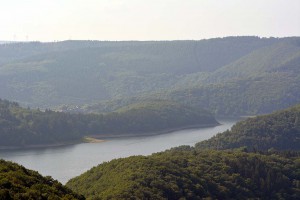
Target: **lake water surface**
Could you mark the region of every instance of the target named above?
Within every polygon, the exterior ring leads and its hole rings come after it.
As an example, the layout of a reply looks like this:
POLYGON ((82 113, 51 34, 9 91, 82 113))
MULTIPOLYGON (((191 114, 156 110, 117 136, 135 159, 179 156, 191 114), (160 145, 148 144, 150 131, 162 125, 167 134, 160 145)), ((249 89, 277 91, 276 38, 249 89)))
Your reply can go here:
POLYGON ((222 125, 216 127, 182 130, 164 134, 152 136, 117 138, 110 139, 102 143, 85 143, 60 147, 53 147, 34 149, 10 150, 0 150, 0 158, 18 163, 30 169, 35 170, 44 175, 49 175, 63 183, 65 183, 71 178, 77 176, 95 166, 103 162, 118 158, 126 157, 134 155, 147 155, 181 145, 193 145, 198 142, 209 138, 218 133, 231 128, 238 120, 218 120, 222 125))

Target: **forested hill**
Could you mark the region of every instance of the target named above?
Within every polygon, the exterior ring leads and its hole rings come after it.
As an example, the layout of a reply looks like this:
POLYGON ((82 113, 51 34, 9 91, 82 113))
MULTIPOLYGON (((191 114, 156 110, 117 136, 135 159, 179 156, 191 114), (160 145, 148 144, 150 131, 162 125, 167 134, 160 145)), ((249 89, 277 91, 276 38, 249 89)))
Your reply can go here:
POLYGON ((81 129, 83 121, 80 115, 73 115, 62 113, 55 112, 48 110, 44 112, 37 110, 30 109, 26 109, 21 107, 16 103, 10 102, 6 100, 0 100, 0 146, 3 147, 24 146, 31 145, 56 144, 64 143, 68 141, 80 140, 83 135, 83 129, 81 129))
POLYGON ((202 109, 197 109, 167 101, 157 101, 141 103, 122 108, 117 112, 102 114, 74 114, 59 112, 48 110, 43 111, 20 107, 17 103, 13 103, 6 100, 0 100, 0 147, 4 148, 11 147, 19 147, 31 145, 57 145, 69 143, 80 142, 84 136, 94 135, 107 137, 115 135, 142 134, 166 131, 183 128, 199 126, 214 126, 218 124, 212 114, 202 109))
POLYGON ((70 180, 66 186, 83 195, 88 199, 204 199, 208 198, 217 199, 298 199, 300 194, 300 153, 300 135, 300 105, 271 114, 248 119, 237 124, 232 129, 203 142, 197 143, 195 147, 183 146, 148 156, 134 156, 127 158, 117 159, 98 165, 81 175, 70 180))
POLYGON ((229 149, 243 147, 247 147, 248 150, 267 150, 271 149, 282 150, 300 150, 300 105, 298 105, 288 109, 280 111, 267 115, 250 118, 244 121, 239 122, 231 128, 233 129, 220 133, 208 140, 200 142, 196 144, 196 148, 201 149, 229 149))
POLYGON ((294 199, 298 199, 300 194, 299 185, 300 181, 299 164, 300 159, 299 155, 264 155, 256 153, 248 153, 236 151, 195 151, 195 149, 188 147, 183 147, 147 156, 135 156, 127 158, 114 160, 104 163, 69 181, 66 186, 83 195, 88 199, 199 199, 294 199))
POLYGON ((65 200, 85 199, 84 197, 75 193, 58 182, 50 177, 44 177, 37 172, 27 169, 20 165, 2 160, 0 160, 0 199, 4 200, 21 199, 67 199, 65 200))
POLYGON ((272 49, 275 44, 282 43, 297 46, 299 38, 270 38, 248 37, 229 37, 195 41, 122 42, 78 41, 69 41, 54 43, 21 43, 0 45, 0 90, 1 98, 17 101, 26 106, 47 108, 63 104, 88 104, 110 99, 130 97, 142 94, 146 95, 150 92, 167 91, 171 89, 184 89, 197 86, 205 85, 210 76, 220 69, 257 50, 268 47, 272 49))
POLYGON ((162 101, 160 100, 154 101, 139 103, 129 105, 129 106, 118 109, 117 112, 120 118, 130 118, 125 124, 133 126, 132 128, 128 127, 119 127, 121 133, 123 129, 125 132, 133 131, 135 128, 137 132, 155 131, 173 129, 179 128, 190 127, 213 126, 218 124, 213 115, 207 111, 201 108, 191 107, 186 105, 182 105, 178 103, 167 101, 162 101))
POLYGON ((23 104, 28 104, 44 107, 48 105, 57 108, 64 107, 66 111, 93 112, 111 112, 121 107, 147 100, 154 98, 174 101, 196 107, 204 107, 216 115, 231 116, 265 114, 294 105, 300 101, 300 61, 300 42, 299 37, 274 39, 275 38, 235 37, 196 41, 141 42, 106 43, 101 47, 67 50, 59 53, 52 53, 50 57, 45 59, 48 54, 42 55, 37 60, 36 56, 29 61, 7 64, 0 66, 3 95, 10 99, 19 100, 23 104), (22 75, 16 80, 12 79, 18 74, 22 75), (33 79, 27 80, 27 75, 33 79), (21 80, 22 84, 15 85, 21 80))

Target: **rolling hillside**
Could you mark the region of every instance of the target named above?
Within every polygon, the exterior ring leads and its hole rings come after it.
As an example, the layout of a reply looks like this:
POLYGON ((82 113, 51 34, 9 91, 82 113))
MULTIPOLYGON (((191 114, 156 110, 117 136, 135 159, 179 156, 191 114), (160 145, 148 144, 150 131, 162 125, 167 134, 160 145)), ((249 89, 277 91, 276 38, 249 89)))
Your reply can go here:
POLYGON ((300 183, 299 162, 299 155, 292 156, 266 155, 255 153, 249 153, 234 151, 196 151, 192 148, 186 147, 179 148, 160 153, 154 154, 150 156, 134 156, 127 158, 113 160, 99 165, 93 168, 81 175, 70 180, 66 185, 75 191, 82 194, 88 199, 198 199, 296 199, 299 197, 300 191, 298 185, 300 183))
POLYGON ((300 145, 300 105, 285 110, 276 112, 272 114, 248 119, 237 123, 233 128, 206 141, 197 143, 195 147, 183 146, 148 156, 132 156, 127 158, 117 159, 103 163, 72 179, 66 185, 75 191, 84 195, 88 199, 216 199, 298 199, 300 194, 300 159, 299 155, 300 145))
POLYGON ((196 148, 201 149, 228 149, 244 147, 251 151, 254 150, 261 150, 265 151, 270 149, 283 151, 284 150, 291 150, 300 151, 300 105, 298 105, 293 107, 286 110, 278 111, 274 113, 267 115, 250 118, 244 121, 239 122, 235 125, 234 125, 230 131, 229 130, 223 133, 220 133, 210 139, 196 144, 196 148))
POLYGON ((198 73, 202 76, 213 72, 260 48, 264 48, 279 42, 289 41, 290 39, 285 39, 249 37, 229 37, 206 40, 194 41, 129 42, 70 41, 55 43, 21 43, 5 45, 0 45, 0 90, 1 98, 17 101, 26 106, 47 108, 63 104, 86 104, 95 103, 101 100, 109 100, 120 97, 122 98, 151 93, 172 88, 182 88, 195 82, 193 80, 186 84, 184 80, 188 80, 190 76, 198 73))

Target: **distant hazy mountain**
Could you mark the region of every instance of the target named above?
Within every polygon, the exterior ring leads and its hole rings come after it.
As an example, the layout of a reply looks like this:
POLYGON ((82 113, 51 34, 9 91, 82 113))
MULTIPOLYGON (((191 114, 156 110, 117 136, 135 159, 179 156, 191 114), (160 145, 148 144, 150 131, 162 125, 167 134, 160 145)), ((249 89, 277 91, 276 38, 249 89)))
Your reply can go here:
POLYGON ((17 43, 15 41, 0 41, 0 44, 6 44, 17 43))
POLYGON ((203 72, 193 73, 183 76, 169 90, 157 92, 152 92, 151 95, 145 94, 132 98, 118 98, 109 102, 104 102, 87 106, 80 107, 82 111, 93 112, 107 112, 132 102, 142 101, 148 98, 158 98, 169 99, 190 105, 209 108, 210 111, 220 115, 254 115, 264 113, 269 113, 279 109, 286 108, 300 102, 300 88, 297 86, 300 85, 300 47, 298 38, 290 38, 279 42, 272 45, 255 50, 250 53, 227 65, 221 67, 211 72, 203 72))
MULTIPOLYGON (((293 105, 299 101, 299 73, 296 73, 299 68, 300 38, 290 38, 228 37, 207 40, 193 41, 127 42, 71 41, 52 43, 21 43, 6 45, 0 45, 0 97, 20 102, 24 105, 36 107, 56 107, 62 104, 72 105, 93 104, 102 101, 110 101, 114 99, 128 99, 137 96, 142 96, 145 100, 151 96, 178 101, 196 106, 205 107, 218 114, 234 115, 263 113, 293 105)), ((132 103, 129 99, 127 103, 132 103)))

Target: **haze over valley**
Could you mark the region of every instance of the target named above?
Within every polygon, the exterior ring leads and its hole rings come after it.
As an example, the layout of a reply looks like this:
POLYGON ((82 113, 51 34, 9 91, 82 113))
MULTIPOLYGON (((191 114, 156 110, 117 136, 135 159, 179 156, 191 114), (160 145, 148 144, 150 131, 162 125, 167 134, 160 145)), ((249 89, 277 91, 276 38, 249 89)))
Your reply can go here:
POLYGON ((25 106, 44 109, 49 108, 59 110, 86 112, 111 112, 123 106, 149 99, 165 99, 207 108, 213 113, 223 115, 249 115, 267 113, 290 106, 298 102, 299 96, 299 86, 298 66, 300 57, 300 41, 299 37, 286 38, 231 37, 196 41, 135 42, 70 41, 55 43, 20 43, 0 46, 1 55, 0 59, 1 93, 3 98, 14 100, 25 106))
POLYGON ((250 2, 238 0, 183 1, 177 0, 152 1, 92 0, 15 1, 1 2, 0 16, 0 199, 173 199, 286 199, 297 200, 300 196, 300 11, 300 0, 254 0, 250 2))

